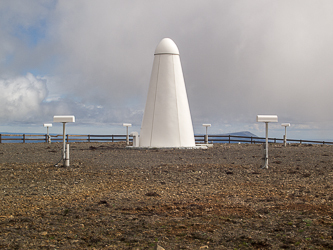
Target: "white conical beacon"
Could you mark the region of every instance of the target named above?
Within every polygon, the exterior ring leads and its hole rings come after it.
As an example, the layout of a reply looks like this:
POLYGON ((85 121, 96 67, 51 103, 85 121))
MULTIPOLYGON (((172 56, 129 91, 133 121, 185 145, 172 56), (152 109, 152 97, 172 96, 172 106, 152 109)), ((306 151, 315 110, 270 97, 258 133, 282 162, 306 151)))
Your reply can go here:
POLYGON ((154 59, 148 94, 142 124, 140 134, 140 147, 195 147, 195 142, 193 128, 183 74, 178 49, 175 43, 170 38, 165 38, 157 45, 154 55, 154 59))

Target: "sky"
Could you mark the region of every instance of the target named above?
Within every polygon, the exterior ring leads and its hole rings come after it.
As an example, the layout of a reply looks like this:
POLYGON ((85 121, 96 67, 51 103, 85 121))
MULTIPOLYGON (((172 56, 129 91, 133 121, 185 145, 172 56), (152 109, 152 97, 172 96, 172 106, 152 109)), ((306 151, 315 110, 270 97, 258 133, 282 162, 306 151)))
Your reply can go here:
MULTIPOLYGON (((156 46, 165 37, 172 38, 179 50, 195 134, 206 133, 202 123, 211 123, 208 134, 220 134, 243 131, 249 131, 259 136, 265 136, 265 124, 256 122, 256 114, 278 115, 279 122, 269 124, 269 137, 283 138, 284 130, 280 123, 292 123, 288 130, 288 138, 333 140, 333 99, 331 95, 333 91, 333 0, 237 0, 170 0, 166 1, 96 0, 0 0, 0 132, 45 133, 44 123, 52 123, 53 115, 75 115, 76 123, 66 125, 67 132, 73 134, 125 134, 125 129, 121 123, 132 123, 131 131, 140 131, 156 46)), ((50 133, 62 133, 62 124, 53 124, 50 133)))

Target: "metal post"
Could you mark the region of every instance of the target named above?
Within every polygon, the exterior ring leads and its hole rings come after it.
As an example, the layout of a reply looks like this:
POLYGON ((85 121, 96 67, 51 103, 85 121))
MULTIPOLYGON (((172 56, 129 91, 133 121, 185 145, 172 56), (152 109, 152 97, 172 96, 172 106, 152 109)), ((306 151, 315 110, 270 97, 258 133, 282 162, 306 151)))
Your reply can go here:
POLYGON ((284 143, 285 148, 287 144, 287 128, 285 125, 285 130, 284 143))
POLYGON ((65 167, 69 167, 69 144, 67 144, 66 152, 66 156, 64 161, 64 165, 65 167))
POLYGON ((268 122, 265 122, 266 131, 266 135, 265 150, 265 156, 264 160, 265 160, 263 168, 268 169, 268 122))
MULTIPOLYGON (((265 122, 265 131, 266 135, 265 146, 265 151, 263 159, 264 159, 264 163, 262 167, 263 168, 267 169, 268 167, 268 123, 271 122, 278 122, 278 118, 277 115, 257 115, 257 122, 265 122)), ((274 141, 275 143, 276 141, 276 137, 274 141)))
POLYGON ((66 152, 66 140, 65 140, 66 138, 65 135, 66 137, 65 130, 66 132, 65 128, 65 124, 67 123, 63 122, 63 158, 64 164, 65 166, 66 152))
MULTIPOLYGON (((62 134, 63 140, 63 150, 62 155, 63 165, 66 166, 66 134, 66 130, 65 126, 67 122, 75 122, 75 117, 73 116, 54 116, 53 121, 55 122, 59 122, 63 123, 63 136, 62 134)), ((67 136, 67 140, 68 142, 68 138, 67 136)), ((68 148, 69 150, 69 147, 68 148)))
POLYGON ((52 124, 48 123, 44 123, 43 126, 47 128, 47 134, 45 136, 45 142, 47 143, 51 143, 51 136, 49 134, 49 127, 52 127, 52 124))
POLYGON ((285 148, 287 145, 287 127, 291 126, 290 125, 290 123, 282 123, 281 125, 285 127, 285 134, 283 138, 285 148))
POLYGON ((205 128, 206 126, 206 135, 204 137, 204 143, 207 144, 209 143, 208 136, 208 127, 211 127, 211 124, 202 124, 205 128))
POLYGON ((123 126, 127 127, 126 128, 126 141, 127 147, 129 144, 129 140, 128 127, 131 127, 133 125, 129 123, 123 123, 123 126))
POLYGON ((206 131, 205 140, 205 144, 208 144, 208 126, 206 126, 206 131))
POLYGON ((50 143, 51 143, 51 136, 49 134, 49 128, 47 125, 47 142, 50 143))

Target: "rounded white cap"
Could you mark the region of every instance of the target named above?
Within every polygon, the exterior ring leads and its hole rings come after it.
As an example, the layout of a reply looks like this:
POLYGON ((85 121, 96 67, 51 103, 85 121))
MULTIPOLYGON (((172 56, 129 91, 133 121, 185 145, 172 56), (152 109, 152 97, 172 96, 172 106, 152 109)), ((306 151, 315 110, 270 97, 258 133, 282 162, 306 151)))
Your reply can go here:
POLYGON ((161 41, 156 48, 154 55, 162 54, 174 54, 179 55, 179 51, 177 46, 172 39, 168 38, 165 38, 161 40, 161 41))

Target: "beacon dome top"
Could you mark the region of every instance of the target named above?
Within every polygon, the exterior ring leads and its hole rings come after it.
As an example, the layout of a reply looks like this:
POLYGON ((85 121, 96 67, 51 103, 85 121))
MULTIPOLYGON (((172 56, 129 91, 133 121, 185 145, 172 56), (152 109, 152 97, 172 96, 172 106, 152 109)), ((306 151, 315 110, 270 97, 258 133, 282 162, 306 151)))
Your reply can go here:
POLYGON ((165 54, 170 54, 179 55, 179 51, 177 46, 174 42, 174 41, 169 38, 165 38, 161 40, 161 41, 156 48, 154 55, 165 54))

